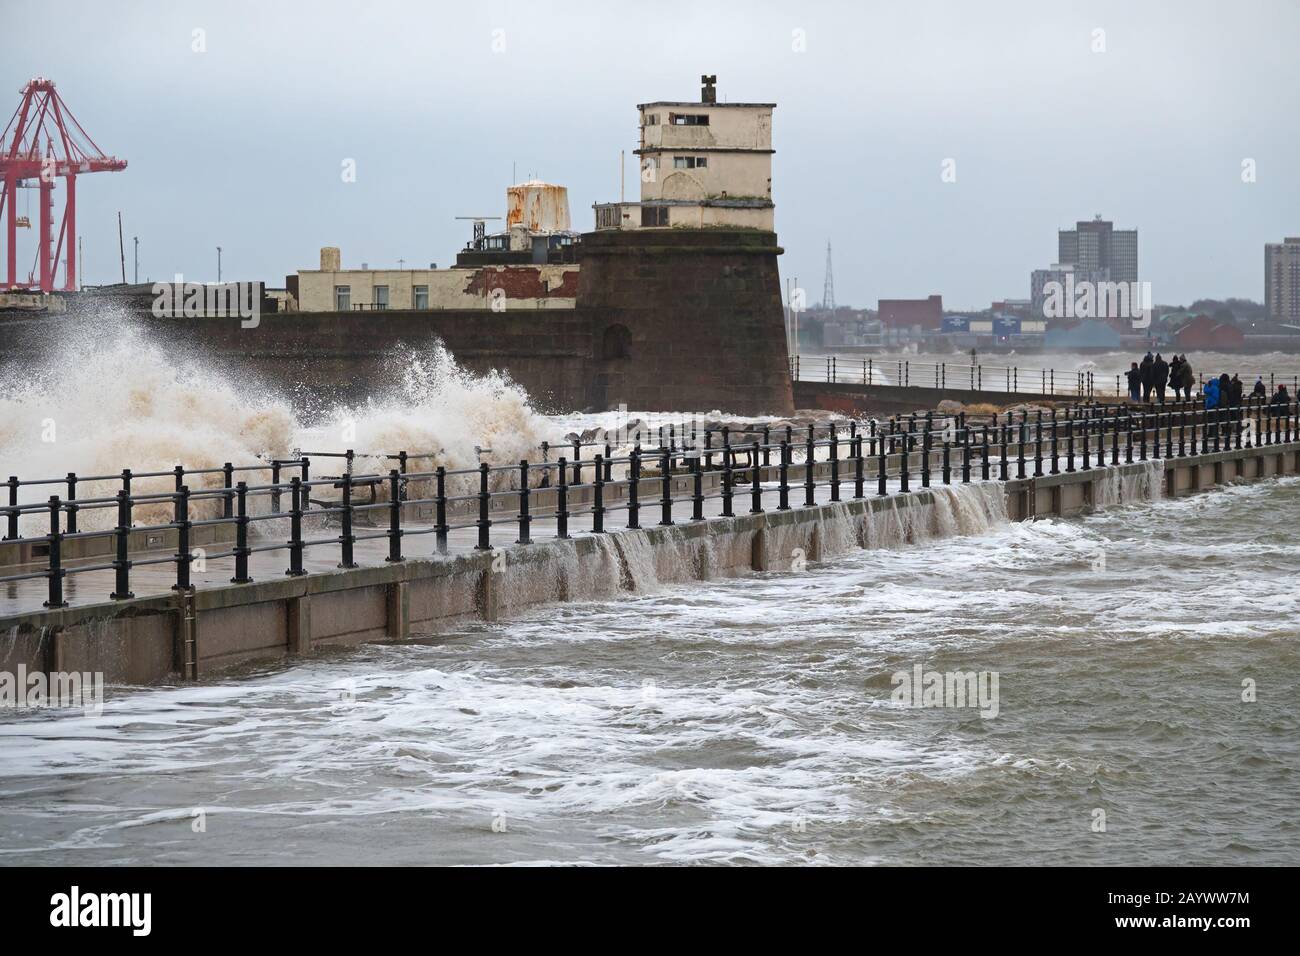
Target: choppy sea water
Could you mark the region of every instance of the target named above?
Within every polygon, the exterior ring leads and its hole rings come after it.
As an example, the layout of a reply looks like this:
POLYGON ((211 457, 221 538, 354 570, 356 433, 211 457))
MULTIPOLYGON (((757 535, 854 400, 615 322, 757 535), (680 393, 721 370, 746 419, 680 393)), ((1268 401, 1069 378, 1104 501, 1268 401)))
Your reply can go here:
POLYGON ((371 647, 189 687, 113 688, 101 717, 74 711, 0 711, 0 864, 509 864, 513 863, 1112 864, 1295 864, 1300 862, 1300 605, 1295 594, 1300 572, 1300 481, 1287 479, 1110 510, 1087 518, 1000 525, 985 533, 880 551, 855 551, 803 570, 663 587, 611 601, 551 605, 509 622, 469 625, 434 642, 371 647), (908 708, 892 700, 893 673, 923 670, 998 673, 998 715, 986 719, 974 708, 908 708))

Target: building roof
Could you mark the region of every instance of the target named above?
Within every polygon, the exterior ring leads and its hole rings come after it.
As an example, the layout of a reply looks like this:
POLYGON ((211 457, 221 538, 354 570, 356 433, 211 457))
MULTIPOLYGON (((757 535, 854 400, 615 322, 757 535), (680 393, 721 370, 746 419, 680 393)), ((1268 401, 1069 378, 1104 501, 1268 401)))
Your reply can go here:
POLYGON ((664 145, 656 147, 644 147, 633 150, 634 154, 638 155, 652 153, 674 152, 679 153, 757 153, 774 154, 775 150, 771 148, 689 145, 683 144, 674 146, 664 145))
POLYGON ((650 107, 667 107, 716 108, 764 108, 773 109, 778 105, 774 103, 741 103, 727 102, 707 103, 700 101, 655 101, 636 105, 637 109, 641 110, 650 107))

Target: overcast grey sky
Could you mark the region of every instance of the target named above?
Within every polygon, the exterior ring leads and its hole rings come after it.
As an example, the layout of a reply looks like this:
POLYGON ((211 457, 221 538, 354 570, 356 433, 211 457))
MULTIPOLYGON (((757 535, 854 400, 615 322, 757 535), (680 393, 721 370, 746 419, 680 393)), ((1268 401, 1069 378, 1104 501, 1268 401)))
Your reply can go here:
MULTIPOLYGON (((100 147, 129 161, 128 170, 82 180, 78 208, 89 284, 118 278, 116 210, 124 212, 129 278, 132 234, 140 237, 141 276, 215 279, 215 246, 223 246, 226 278, 263 278, 278 286, 287 272, 316 266, 320 245, 341 246, 345 265, 449 264, 469 231, 456 215, 502 214, 512 167, 567 186, 576 228, 592 227, 591 203, 618 199, 618 150, 629 150, 628 192, 634 194, 637 102, 698 98, 700 73, 718 73, 721 98, 775 102, 774 194, 784 276, 797 276, 812 302, 821 300, 826 240, 834 242, 836 301, 873 307, 877 298, 942 294, 948 307, 979 308, 1000 297, 1028 297, 1029 271, 1056 260, 1056 230, 1098 213, 1140 233, 1140 268, 1161 304, 1232 295, 1262 299, 1262 245, 1300 231, 1300 193, 1296 181, 1300 136, 1300 5, 1294 0, 1071 2, 1029 0, 837 3, 488 0, 484 2, 102 2, 6 0, 0 36, 0 103, 6 120, 30 76, 47 75, 100 147), (342 182, 341 162, 356 159, 357 182, 342 182), (957 182, 940 181, 945 158, 956 159, 957 182), (1255 160, 1258 181, 1242 183, 1242 160, 1255 160), (193 30, 205 30, 206 52, 193 53, 193 30), (1093 52, 1097 29, 1104 30, 1105 52, 1093 52)), ((20 233, 20 272, 30 267, 35 239, 20 233)))

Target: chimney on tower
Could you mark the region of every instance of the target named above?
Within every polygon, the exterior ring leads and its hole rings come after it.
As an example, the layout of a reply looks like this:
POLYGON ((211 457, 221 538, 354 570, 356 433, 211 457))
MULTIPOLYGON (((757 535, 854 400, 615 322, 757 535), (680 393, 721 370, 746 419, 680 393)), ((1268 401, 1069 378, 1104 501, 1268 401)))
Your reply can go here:
POLYGON ((716 104, 716 91, 715 87, 717 79, 716 75, 701 75, 702 87, 701 102, 705 104, 716 104))

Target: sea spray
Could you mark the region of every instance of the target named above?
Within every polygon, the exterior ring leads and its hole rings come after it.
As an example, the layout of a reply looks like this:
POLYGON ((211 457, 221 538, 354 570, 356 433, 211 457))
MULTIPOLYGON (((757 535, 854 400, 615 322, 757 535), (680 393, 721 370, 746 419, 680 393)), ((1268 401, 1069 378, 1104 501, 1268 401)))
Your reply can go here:
MULTIPOLYGON (((16 475, 25 480, 54 478, 72 472, 86 476, 118 475, 126 467, 137 473, 170 472, 177 465, 213 473, 186 475, 191 492, 223 486, 222 463, 239 466, 292 455, 293 451, 361 451, 353 473, 386 473, 397 465, 396 459, 365 457, 365 453, 434 453, 437 457, 412 459, 411 472, 477 467, 477 448, 491 448, 491 461, 534 460, 547 424, 531 408, 525 391, 497 372, 478 377, 460 368, 449 353, 437 346, 425 352, 393 351, 394 390, 355 407, 339 406, 300 415, 276 387, 250 375, 221 370, 212 363, 157 340, 149 331, 110 313, 77 329, 56 358, 36 367, 8 368, 0 382, 0 476, 16 475)), ((173 518, 172 503, 138 504, 133 515, 137 523, 165 523, 173 518)), ((116 524, 115 509, 82 509, 78 522, 83 530, 103 530, 116 524)), ((119 478, 78 483, 78 498, 111 497, 122 486, 119 478)), ((172 491, 173 478, 135 478, 131 490, 140 495, 172 491)), ((220 514, 219 499, 193 500, 190 516, 197 521, 220 514)), ((344 469, 339 459, 318 458, 312 462, 312 476, 339 474, 344 469)), ((447 482, 450 494, 476 490, 476 476, 466 475, 447 482)), ((33 504, 49 492, 49 485, 22 488, 19 501, 33 504)), ((253 486, 270 482, 270 468, 235 475, 253 486)), ((23 516, 21 533, 40 533, 44 515, 23 516)), ((431 482, 412 482, 407 497, 429 497, 431 482)), ((268 512, 269 499, 251 495, 250 512, 268 512)), ((517 480, 511 473, 497 473, 493 485, 508 485, 517 480)), ((254 532, 280 533, 254 524, 254 532)))

